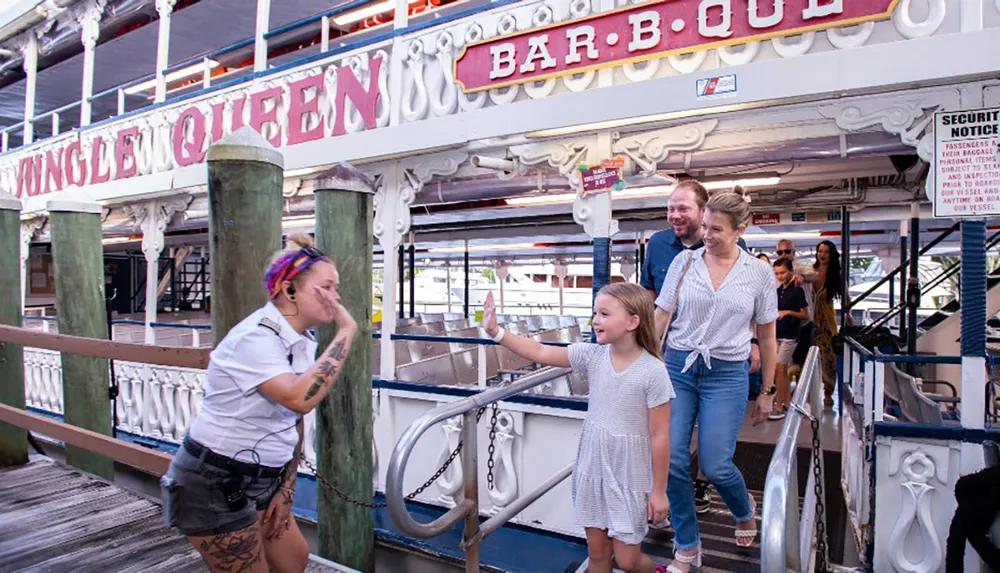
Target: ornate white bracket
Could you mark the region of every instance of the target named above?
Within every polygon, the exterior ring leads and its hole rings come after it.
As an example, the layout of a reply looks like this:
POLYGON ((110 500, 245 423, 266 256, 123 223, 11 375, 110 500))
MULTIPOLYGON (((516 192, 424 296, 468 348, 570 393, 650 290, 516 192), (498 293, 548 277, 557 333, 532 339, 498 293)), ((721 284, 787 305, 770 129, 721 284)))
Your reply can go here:
MULTIPOLYGON (((939 570, 943 560, 943 541, 938 534, 933 515, 936 503, 934 492, 937 488, 930 482, 935 481, 948 487, 948 455, 937 458, 920 447, 912 448, 898 447, 894 443, 889 466, 889 476, 896 477, 902 472, 899 485, 902 490, 900 511, 888 542, 890 564, 900 573, 929 573, 939 570), (906 538, 912 535, 919 536, 919 545, 923 550, 922 560, 915 562, 906 553, 906 538)), ((943 450, 939 446, 931 450, 943 450)))
POLYGON ((524 426, 524 416, 523 412, 499 411, 497 417, 493 474, 494 478, 494 487, 487 491, 493 506, 487 511, 491 514, 495 514, 515 500, 519 490, 517 468, 520 464, 520 451, 516 447, 518 438, 523 438, 524 426))
MULTIPOLYGON (((453 462, 435 483, 441 494, 437 501, 451 507, 455 506, 461 495, 463 476, 461 464, 453 462)), ((463 423, 462 416, 456 416, 445 421, 442 426, 444 436, 443 445, 435 463, 435 469, 443 464, 458 445, 461 438, 463 423)))
POLYGON ((919 156, 926 162, 933 161, 934 152, 933 113, 940 110, 957 109, 961 104, 960 95, 957 89, 937 92, 896 97, 858 99, 819 108, 820 115, 834 120, 841 129, 848 131, 856 131, 879 125, 887 132, 900 136, 900 140, 905 144, 915 147, 919 156))
POLYGON ((706 136, 718 126, 718 120, 712 119, 668 128, 632 134, 622 138, 615 142, 612 149, 615 154, 624 154, 645 172, 651 174, 656 172, 658 163, 663 161, 673 152, 684 152, 693 151, 699 148, 704 144, 706 136))
POLYGON ((545 141, 538 143, 510 146, 510 152, 519 159, 520 164, 530 166, 546 163, 550 166, 557 169, 561 175, 569 178, 570 185, 574 187, 578 186, 578 179, 573 173, 577 165, 586 161, 588 151, 597 144, 594 137, 581 137, 569 139, 545 141))
POLYGON ((410 209, 415 197, 434 176, 449 176, 455 174, 468 157, 468 153, 464 151, 447 151, 424 156, 411 157, 384 165, 381 169, 377 169, 372 172, 376 181, 377 189, 373 198, 375 212, 374 221, 374 234, 384 249, 396 248, 409 231, 411 222, 410 209))
POLYGON ((192 199, 188 196, 180 196, 167 199, 158 199, 140 204, 128 205, 124 207, 125 214, 132 220, 134 225, 138 226, 143 234, 142 249, 147 262, 158 260, 164 246, 164 232, 170 220, 175 213, 186 210, 192 199))

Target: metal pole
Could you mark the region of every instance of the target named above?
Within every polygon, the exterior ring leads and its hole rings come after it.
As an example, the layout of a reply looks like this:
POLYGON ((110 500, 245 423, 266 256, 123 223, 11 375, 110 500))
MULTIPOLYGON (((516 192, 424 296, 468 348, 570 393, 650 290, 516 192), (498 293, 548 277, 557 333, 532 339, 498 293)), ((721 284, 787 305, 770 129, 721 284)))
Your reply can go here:
MULTIPOLYGON (((471 409, 464 414, 463 429, 463 442, 464 446, 461 454, 462 470, 464 481, 464 494, 465 500, 471 501, 474 506, 465 519, 464 539, 473 539, 479 532, 478 471, 477 416, 477 409, 471 409)), ((479 573, 480 569, 479 556, 479 543, 474 543, 466 548, 466 573, 479 573)))
POLYGON ((841 327, 847 326, 847 318, 849 311, 850 273, 850 247, 851 249, 850 236, 851 231, 850 224, 850 213, 847 206, 841 207, 842 230, 842 266, 843 294, 841 302, 841 327))
MULTIPOLYGON (((119 395, 119 385, 116 377, 114 360, 109 360, 110 383, 109 392, 109 398, 111 402, 112 414, 112 421, 111 436, 117 439, 117 427, 119 423, 117 408, 117 398, 119 395)), ((114 341, 112 311, 112 301, 117 297, 117 289, 114 289, 112 295, 106 298, 106 306, 107 324, 108 340, 114 341)))
POLYGON ((410 282, 409 285, 409 317, 411 318, 415 317, 415 239, 412 233, 410 235, 410 243, 408 253, 409 277, 410 282))
POLYGON ((405 248, 401 243, 398 248, 398 267, 399 281, 398 283, 399 299, 398 315, 400 319, 405 318, 405 289, 404 285, 405 275, 405 248))
MULTIPOLYGON (((910 259, 909 278, 907 284, 906 299, 908 311, 907 350, 910 355, 916 354, 917 328, 917 310, 921 299, 919 273, 919 239, 920 235, 919 214, 919 206, 916 202, 911 207, 910 232, 910 251, 912 255, 910 259)), ((911 371, 914 365, 910 365, 911 371)))
POLYGON ((468 247, 468 240, 465 241, 464 260, 464 300, 463 304, 464 314, 466 318, 469 318, 470 308, 470 259, 468 247))
MULTIPOLYGON (((900 296, 903 300, 900 302, 905 302, 908 268, 904 263, 909 262, 907 261, 908 255, 908 226, 906 221, 901 221, 900 252, 900 259, 901 263, 900 276, 900 296)), ((906 338, 906 322, 904 314, 901 312, 898 316, 899 336, 902 340, 906 338)))

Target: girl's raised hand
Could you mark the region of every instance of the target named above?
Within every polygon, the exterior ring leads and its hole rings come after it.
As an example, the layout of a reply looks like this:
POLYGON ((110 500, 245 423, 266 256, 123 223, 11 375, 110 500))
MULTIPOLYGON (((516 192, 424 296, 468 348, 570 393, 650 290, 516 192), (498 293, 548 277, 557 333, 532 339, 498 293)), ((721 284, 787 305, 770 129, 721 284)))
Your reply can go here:
POLYGON ((496 336, 499 330, 496 314, 496 308, 493 293, 489 292, 484 303, 483 328, 491 338, 496 336))

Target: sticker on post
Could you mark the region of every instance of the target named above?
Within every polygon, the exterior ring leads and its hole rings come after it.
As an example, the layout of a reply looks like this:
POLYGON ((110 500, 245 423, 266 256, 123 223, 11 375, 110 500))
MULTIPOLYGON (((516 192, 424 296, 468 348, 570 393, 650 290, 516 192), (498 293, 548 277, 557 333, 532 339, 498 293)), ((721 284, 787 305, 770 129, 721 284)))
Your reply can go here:
POLYGON ((737 81, 735 73, 729 75, 700 79, 696 81, 697 95, 699 100, 720 98, 725 97, 734 97, 737 93, 737 81))

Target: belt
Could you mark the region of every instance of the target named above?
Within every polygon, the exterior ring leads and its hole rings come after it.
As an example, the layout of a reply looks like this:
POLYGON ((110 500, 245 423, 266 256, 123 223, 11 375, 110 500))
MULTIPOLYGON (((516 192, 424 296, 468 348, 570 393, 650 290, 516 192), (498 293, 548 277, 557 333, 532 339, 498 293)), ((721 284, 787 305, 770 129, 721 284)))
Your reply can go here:
POLYGON ((261 478, 275 478, 283 475, 286 467, 272 467, 240 461, 214 452, 185 436, 182 446, 193 456, 208 464, 243 476, 261 478))

